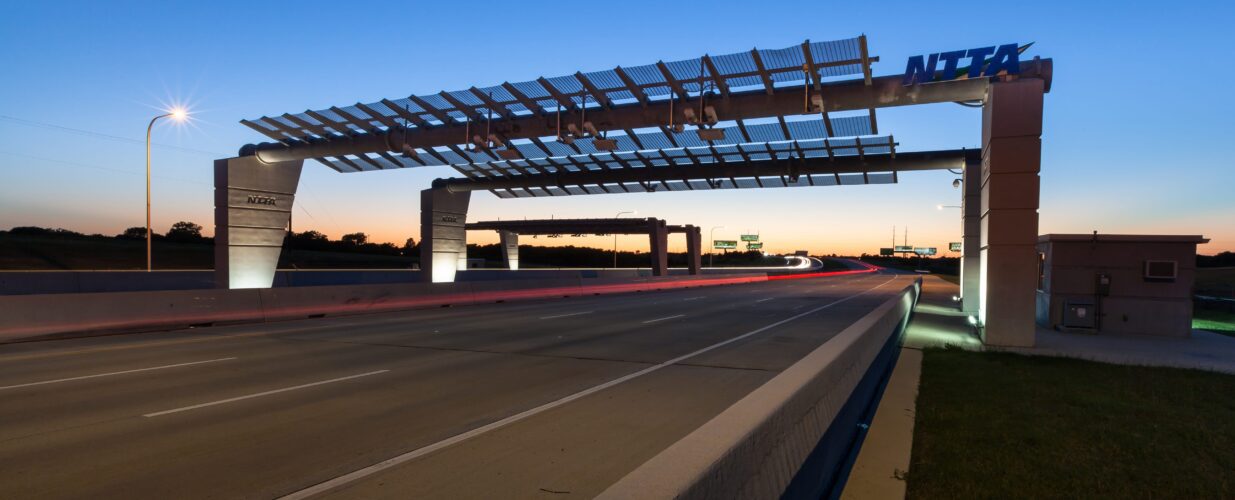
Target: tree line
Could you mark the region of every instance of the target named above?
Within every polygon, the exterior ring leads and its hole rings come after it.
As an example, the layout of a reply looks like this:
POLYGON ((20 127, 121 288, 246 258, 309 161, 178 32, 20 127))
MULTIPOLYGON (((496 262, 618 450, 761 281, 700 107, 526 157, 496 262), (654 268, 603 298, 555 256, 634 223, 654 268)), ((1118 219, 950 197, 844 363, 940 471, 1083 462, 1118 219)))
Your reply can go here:
MULTIPOLYGON (((289 233, 285 240, 285 248, 301 250, 309 250, 401 256, 414 256, 417 249, 413 238, 408 238, 402 246, 389 243, 374 243, 369 241, 369 236, 362 232, 349 233, 336 240, 331 239, 321 232, 311 231, 289 233)), ((114 236, 99 234, 87 234, 60 228, 47 228, 31 226, 21 226, 12 228, 6 231, 0 230, 0 235, 27 236, 63 239, 83 239, 146 240, 146 227, 131 227, 114 236)), ((152 232, 151 236, 154 241, 193 244, 213 244, 214 238, 202 235, 203 226, 189 221, 177 221, 164 233, 152 232)))

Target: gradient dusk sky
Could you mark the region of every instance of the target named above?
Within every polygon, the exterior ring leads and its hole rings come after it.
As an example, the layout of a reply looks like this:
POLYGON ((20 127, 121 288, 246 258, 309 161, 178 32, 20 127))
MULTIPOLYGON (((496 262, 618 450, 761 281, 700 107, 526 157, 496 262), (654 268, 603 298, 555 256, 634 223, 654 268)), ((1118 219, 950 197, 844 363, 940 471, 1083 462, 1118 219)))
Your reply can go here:
MULTIPOLYGON (((454 2, 60 1, 6 2, 0 10, 0 228, 31 225, 113 234, 144 223, 144 134, 147 121, 169 104, 188 104, 194 118, 188 126, 159 123, 154 134, 154 226, 160 233, 180 219, 212 226, 212 161, 265 138, 238 123, 240 119, 557 75, 801 43, 868 35, 876 75, 900 74, 911 55, 1001 44, 1036 42, 1026 55, 1054 59, 1054 87, 1045 99, 1040 232, 1202 234, 1213 239, 1200 253, 1235 250, 1235 171, 1230 152, 1235 102, 1224 89, 1235 81, 1230 38, 1235 22, 1233 2, 797 2, 454 2)), ((910 245, 941 247, 960 239, 959 210, 935 206, 960 204, 948 172, 905 173, 895 185, 610 195, 504 200, 482 192, 474 196, 469 220, 564 217, 609 217, 626 209, 679 224, 728 227, 715 232, 717 239, 733 239, 748 230, 760 232, 770 252, 875 253, 908 225, 910 245)), ((361 230, 379 242, 418 237, 418 193, 437 177, 452 176, 447 166, 344 175, 307 161, 294 210, 296 230, 316 229, 333 237, 361 230)), ((902 151, 979 147, 980 110, 944 104, 879 110, 880 131, 894 133, 902 151)), ((525 239, 526 243, 611 246, 610 238, 525 239)), ((625 236, 622 247, 645 250, 646 238, 625 236)), ((473 232, 472 242, 494 243, 494 233, 473 232)), ((674 236, 670 250, 681 251, 685 244, 674 236)))

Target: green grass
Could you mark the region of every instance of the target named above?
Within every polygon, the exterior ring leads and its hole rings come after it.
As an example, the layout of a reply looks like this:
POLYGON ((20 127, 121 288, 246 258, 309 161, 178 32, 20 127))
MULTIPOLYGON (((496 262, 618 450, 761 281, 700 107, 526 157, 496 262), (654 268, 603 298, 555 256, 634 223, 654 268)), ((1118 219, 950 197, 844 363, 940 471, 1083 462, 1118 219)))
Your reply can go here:
POLYGON ((1235 496, 1235 376, 1183 369, 1120 366, 1070 359, 932 349, 925 352, 918 399, 911 465, 907 480, 909 498, 1230 498, 1235 496))
POLYGON ((1195 308, 1192 325, 1193 329, 1201 329, 1229 335, 1235 336, 1235 312, 1222 311, 1209 309, 1195 308))

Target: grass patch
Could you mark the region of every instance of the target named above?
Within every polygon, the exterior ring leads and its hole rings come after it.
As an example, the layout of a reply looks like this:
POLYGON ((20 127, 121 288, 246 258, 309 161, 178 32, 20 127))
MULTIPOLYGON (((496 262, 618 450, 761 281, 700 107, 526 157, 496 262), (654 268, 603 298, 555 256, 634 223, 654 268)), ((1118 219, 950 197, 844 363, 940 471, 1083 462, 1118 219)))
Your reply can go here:
POLYGON ((1229 335, 1235 336, 1235 312, 1199 308, 1195 308, 1193 318, 1192 327, 1195 329, 1201 329, 1229 335))
POLYGON ((1230 498, 1235 496, 1235 397, 1235 376, 1183 369, 1120 366, 1071 359, 1024 356, 1006 353, 979 353, 948 349, 927 349, 924 356, 913 443, 912 462, 907 480, 909 498, 1230 498))

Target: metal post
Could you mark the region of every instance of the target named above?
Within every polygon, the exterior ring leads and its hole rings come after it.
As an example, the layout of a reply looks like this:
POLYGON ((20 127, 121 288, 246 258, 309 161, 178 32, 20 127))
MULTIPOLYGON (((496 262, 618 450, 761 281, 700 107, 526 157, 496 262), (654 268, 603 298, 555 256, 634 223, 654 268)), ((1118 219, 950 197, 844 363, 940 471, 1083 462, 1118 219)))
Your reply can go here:
POLYGON ((147 272, 152 272, 152 244, 151 221, 151 139, 152 129, 156 121, 160 118, 173 116, 173 112, 154 117, 149 123, 146 136, 146 250, 147 272))
MULTIPOLYGON (((709 268, 714 267, 714 242, 713 247, 709 249, 709 268)), ((709 234, 709 241, 714 241, 714 231, 717 229, 722 229, 726 226, 715 226, 710 229, 709 234)))
MULTIPOLYGON (((617 267, 617 244, 618 236, 616 232, 614 235, 613 266, 615 270, 617 267)), ((638 211, 621 211, 616 214, 614 218, 620 218, 621 215, 626 214, 636 214, 638 211)))

